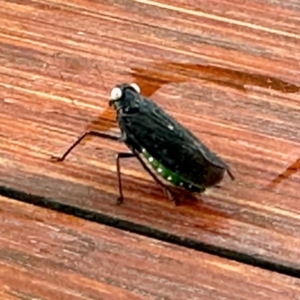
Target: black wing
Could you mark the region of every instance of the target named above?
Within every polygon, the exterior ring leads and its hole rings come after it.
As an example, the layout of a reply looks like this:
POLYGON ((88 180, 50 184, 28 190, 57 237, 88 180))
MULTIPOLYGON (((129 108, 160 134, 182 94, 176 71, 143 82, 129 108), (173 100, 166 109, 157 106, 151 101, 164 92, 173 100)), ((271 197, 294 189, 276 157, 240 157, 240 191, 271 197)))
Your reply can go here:
POLYGON ((229 171, 229 175, 233 177, 228 167, 217 155, 212 152, 202 143, 188 130, 181 125, 172 117, 165 112, 156 104, 150 100, 136 93, 136 98, 139 107, 138 111, 129 114, 120 112, 118 115, 118 120, 121 130, 126 133, 127 143, 136 148, 140 146, 148 151, 150 155, 160 162, 167 168, 173 172, 181 174, 184 178, 192 183, 196 183, 207 186, 213 185, 222 180, 225 170, 229 171))

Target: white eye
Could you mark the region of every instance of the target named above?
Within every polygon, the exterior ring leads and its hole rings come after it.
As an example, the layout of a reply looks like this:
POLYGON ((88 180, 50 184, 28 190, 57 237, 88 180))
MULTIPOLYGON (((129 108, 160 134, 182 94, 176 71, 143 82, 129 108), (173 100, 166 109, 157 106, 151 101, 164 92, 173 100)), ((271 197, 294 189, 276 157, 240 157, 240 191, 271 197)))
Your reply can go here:
POLYGON ((121 98, 122 96, 122 91, 119 87, 115 87, 111 90, 110 99, 113 100, 117 100, 121 98))
POLYGON ((130 85, 136 92, 140 94, 141 91, 139 86, 135 83, 131 83, 130 85))

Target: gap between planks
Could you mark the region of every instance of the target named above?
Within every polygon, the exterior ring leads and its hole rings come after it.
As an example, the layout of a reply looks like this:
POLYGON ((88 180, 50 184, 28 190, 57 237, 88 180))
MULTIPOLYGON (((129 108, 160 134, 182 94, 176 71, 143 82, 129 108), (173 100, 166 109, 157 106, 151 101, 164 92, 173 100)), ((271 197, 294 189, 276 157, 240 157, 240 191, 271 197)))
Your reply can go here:
POLYGON ((262 268, 266 270, 297 278, 300 278, 300 269, 288 267, 279 264, 256 258, 246 254, 199 242, 192 239, 179 237, 180 236, 146 226, 96 212, 62 203, 54 199, 51 199, 36 195, 28 194, 24 192, 1 186, 0 187, 0 196, 6 197, 28 204, 32 204, 39 207, 45 208, 79 218, 121 230, 151 238, 164 242, 209 254, 218 256, 221 258, 228 259, 251 266, 262 268))
POLYGON ((280 294, 280 300, 296 300, 300 292, 300 281, 290 277, 231 261, 218 257, 126 232, 117 229, 83 220, 79 218, 5 198, 0 196, 0 270, 1 300, 32 299, 72 299, 76 300, 91 299, 163 299, 167 300, 194 299, 218 299, 235 300, 250 299, 255 295, 256 300, 277 299, 280 294))

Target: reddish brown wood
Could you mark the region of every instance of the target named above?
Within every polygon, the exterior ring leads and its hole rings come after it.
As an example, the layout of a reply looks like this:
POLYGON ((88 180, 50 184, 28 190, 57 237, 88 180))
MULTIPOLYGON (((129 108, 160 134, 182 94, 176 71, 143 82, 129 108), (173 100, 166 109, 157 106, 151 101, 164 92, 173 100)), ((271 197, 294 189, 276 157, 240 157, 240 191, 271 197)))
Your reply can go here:
POLYGON ((0 294, 2 300, 23 299, 131 299, 222 299, 235 300, 251 299, 253 294, 257 300, 273 299, 296 300, 300 292, 300 280, 255 268, 191 250, 150 239, 86 221, 80 219, 1 197, 0 228, 0 294))
POLYGON ((164 6, 168 2, 124 1, 76 1, 2 1, 0 7, 1 45, 0 68, 0 184, 4 186, 51 198, 58 201, 150 227, 208 244, 251 255, 257 258, 300 269, 300 219, 299 168, 286 172, 287 167, 298 165, 300 140, 299 102, 300 71, 299 60, 299 7, 288 2, 270 4, 266 1, 247 3, 243 1, 224 1, 208 5, 203 1, 174 2, 177 6, 164 6), (140 84, 143 92, 172 114, 229 163, 236 175, 237 181, 224 180, 222 189, 212 189, 196 202, 185 200, 181 206, 174 208, 159 188, 134 160, 123 163, 125 203, 120 207, 115 205, 117 190, 114 156, 116 151, 126 150, 125 146, 108 141, 93 139, 78 147, 63 164, 49 162, 49 156, 61 154, 82 131, 91 126, 107 132, 117 133, 113 112, 107 109, 107 101, 110 90, 116 83, 135 80, 140 84), (291 174, 278 181, 279 174, 291 174))

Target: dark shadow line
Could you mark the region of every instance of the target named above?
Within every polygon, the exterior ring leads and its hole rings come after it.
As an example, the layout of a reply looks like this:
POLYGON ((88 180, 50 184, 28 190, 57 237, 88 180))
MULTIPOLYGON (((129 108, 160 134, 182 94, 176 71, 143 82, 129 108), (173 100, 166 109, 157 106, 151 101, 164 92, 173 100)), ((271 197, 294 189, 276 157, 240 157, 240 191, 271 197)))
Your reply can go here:
POLYGON ((132 233, 155 239, 180 246, 199 251, 216 256, 252 266, 262 268, 269 271, 275 272, 292 277, 300 278, 300 269, 289 267, 246 254, 196 241, 189 238, 183 238, 174 234, 151 228, 147 226, 116 218, 99 213, 61 203, 52 199, 30 194, 17 190, 3 186, 0 186, 0 195, 19 201, 31 204, 81 218, 90 221, 112 227, 132 233))

